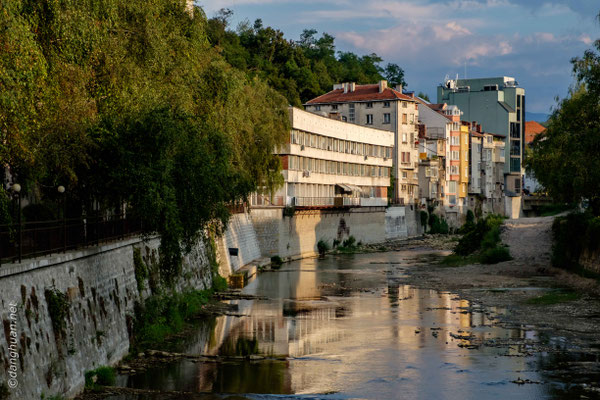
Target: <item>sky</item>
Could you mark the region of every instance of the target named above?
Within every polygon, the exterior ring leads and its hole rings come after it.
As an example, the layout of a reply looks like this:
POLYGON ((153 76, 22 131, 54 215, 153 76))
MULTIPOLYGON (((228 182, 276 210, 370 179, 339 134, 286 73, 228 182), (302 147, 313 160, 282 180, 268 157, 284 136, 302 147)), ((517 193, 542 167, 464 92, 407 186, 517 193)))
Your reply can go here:
POLYGON ((389 62, 395 63, 404 69, 407 89, 428 94, 432 101, 436 101, 437 86, 447 77, 471 78, 500 76, 512 76, 526 90, 527 112, 549 113, 556 104, 556 97, 564 98, 574 81, 570 59, 593 47, 594 41, 600 38, 600 24, 597 17, 600 11, 600 0, 451 0, 447 1, 427 0, 319 0, 290 1, 283 0, 195 0, 196 4, 203 8, 208 17, 213 17, 220 8, 229 8, 234 12, 232 27, 245 20, 252 22, 260 17, 264 24, 281 30, 287 39, 298 40, 303 30, 314 28, 320 33, 327 32, 335 37, 337 50, 354 52, 360 55, 375 53, 384 59, 383 65, 389 62))

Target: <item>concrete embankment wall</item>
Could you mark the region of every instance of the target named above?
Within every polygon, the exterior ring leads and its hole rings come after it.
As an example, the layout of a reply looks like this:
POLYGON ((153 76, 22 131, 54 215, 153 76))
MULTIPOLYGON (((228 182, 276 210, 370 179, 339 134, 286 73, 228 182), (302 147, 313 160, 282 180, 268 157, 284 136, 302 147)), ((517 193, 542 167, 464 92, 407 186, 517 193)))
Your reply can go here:
POLYGON ((261 258, 261 250, 253 222, 249 213, 233 214, 222 237, 218 239, 219 243, 217 244, 218 252, 219 271, 222 276, 227 276, 236 271, 241 267, 261 258), (229 249, 235 249, 236 254, 230 254, 229 249))
MULTIPOLYGON (((0 336, 0 383, 10 384, 9 367, 16 354, 9 352, 9 344, 14 343, 13 336, 17 337, 16 345, 18 356, 16 367, 18 387, 10 390, 10 400, 37 399, 58 394, 72 396, 83 388, 85 372, 103 365, 114 364, 128 353, 135 303, 150 295, 149 282, 145 283, 145 289, 139 293, 134 270, 134 248, 139 248, 146 265, 157 265, 159 240, 155 238, 143 243, 140 239, 130 239, 87 249, 25 262, 21 264, 7 264, 0 266, 0 313, 4 329, 0 336), (67 295, 69 303, 63 329, 55 333, 45 293, 46 289, 54 289, 67 295), (16 313, 11 317, 11 304, 16 304, 16 313)), ((210 287, 212 280, 206 249, 200 241, 192 252, 185 257, 181 278, 176 284, 179 291, 187 288, 200 289, 210 287)))
POLYGON ((251 218, 263 257, 271 257, 277 255, 284 258, 294 258, 316 254, 318 240, 324 240, 332 247, 334 239, 342 241, 353 235, 357 242, 367 243, 378 243, 390 239, 402 238, 421 234, 422 230, 416 212, 408 207, 363 207, 344 210, 310 210, 296 211, 293 216, 284 216, 282 208, 255 208, 251 210, 251 218))

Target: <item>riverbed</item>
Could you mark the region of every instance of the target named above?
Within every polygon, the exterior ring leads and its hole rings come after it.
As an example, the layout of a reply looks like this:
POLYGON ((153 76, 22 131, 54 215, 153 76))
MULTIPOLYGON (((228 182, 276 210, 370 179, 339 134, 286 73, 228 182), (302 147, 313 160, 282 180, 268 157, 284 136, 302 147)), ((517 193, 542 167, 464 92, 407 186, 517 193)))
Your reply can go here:
POLYGON ((502 322, 505 310, 472 303, 452 292, 418 288, 404 283, 408 271, 437 262, 441 252, 419 249, 380 253, 341 255, 329 255, 322 259, 311 258, 285 264, 280 270, 263 272, 245 287, 242 293, 256 299, 228 301, 237 305, 237 312, 199 321, 193 333, 167 349, 191 356, 152 366, 143 372, 119 375, 116 385, 131 390, 104 397, 116 400, 194 398, 229 398, 272 399, 564 399, 599 398, 598 393, 588 388, 600 379, 600 375, 592 372, 576 380, 560 371, 563 362, 598 362, 592 355, 580 353, 563 338, 541 333, 533 326, 508 326, 502 322))

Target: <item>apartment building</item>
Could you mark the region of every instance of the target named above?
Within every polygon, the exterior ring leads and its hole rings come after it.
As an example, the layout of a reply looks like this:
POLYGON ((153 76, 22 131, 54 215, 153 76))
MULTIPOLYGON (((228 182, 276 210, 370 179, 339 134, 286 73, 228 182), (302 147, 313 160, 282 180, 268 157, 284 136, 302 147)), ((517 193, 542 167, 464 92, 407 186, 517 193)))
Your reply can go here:
POLYGON ((463 118, 468 121, 478 121, 486 132, 498 135, 505 139, 505 157, 507 161, 504 166, 504 190, 510 194, 519 195, 522 190, 522 161, 524 145, 525 103, 525 90, 519 86, 514 78, 504 76, 491 78, 446 80, 437 90, 437 101, 455 105, 464 113, 463 118))
POLYGON ((470 125, 469 140, 469 168, 468 203, 469 209, 473 210, 477 215, 485 215, 489 213, 504 213, 503 204, 504 199, 503 192, 505 153, 504 139, 502 136, 496 135, 482 131, 481 125, 474 122, 470 125))
POLYGON ((283 168, 284 185, 274 196, 284 199, 285 204, 299 207, 384 206, 388 205, 387 192, 390 182, 394 136, 392 132, 358 125, 290 107, 289 112, 291 127, 289 142, 275 152, 281 156, 283 168))
POLYGON ((391 197, 399 204, 410 204, 418 202, 418 134, 417 130, 418 116, 418 107, 413 94, 404 94, 401 87, 391 88, 387 86, 387 81, 383 80, 376 84, 360 85, 353 83, 342 83, 333 85, 333 90, 307 102, 304 106, 307 111, 325 116, 331 116, 352 124, 375 128, 393 133, 394 147, 392 154, 394 185, 394 192, 391 197))

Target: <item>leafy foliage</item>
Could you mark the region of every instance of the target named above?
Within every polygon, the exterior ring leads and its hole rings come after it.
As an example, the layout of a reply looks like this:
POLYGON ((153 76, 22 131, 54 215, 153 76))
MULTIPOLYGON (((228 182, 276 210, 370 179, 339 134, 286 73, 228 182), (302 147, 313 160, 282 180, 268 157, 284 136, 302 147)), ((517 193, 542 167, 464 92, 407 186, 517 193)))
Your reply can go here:
POLYGON ((550 118, 546 132, 535 139, 532 148, 525 161, 527 168, 534 171, 536 177, 556 202, 572 203, 587 199, 594 214, 600 216, 600 160, 597 156, 600 144, 600 41, 595 41, 593 50, 587 50, 582 57, 572 59, 573 69, 577 82, 570 92, 568 97, 560 101, 550 118))
POLYGON ((54 333, 56 337, 63 337, 65 333, 64 332, 66 328, 66 323, 68 316, 70 304, 67 294, 60 291, 54 287, 45 290, 45 297, 47 302, 49 315, 51 319, 54 333))
POLYGON ((552 264, 556 267, 573 270, 577 270, 580 268, 579 261, 581 256, 585 250, 593 251, 597 250, 600 245, 598 239, 600 236, 600 217, 596 217, 588 212, 586 213, 571 213, 564 217, 555 218, 552 228, 553 235, 552 258, 552 264))
POLYGON ((489 215, 484 219, 480 219, 477 223, 473 225, 470 231, 466 232, 455 247, 454 252, 459 255, 464 256, 471 254, 480 249, 487 250, 494 248, 500 241, 500 233, 499 229, 504 217, 497 215, 489 215))
POLYGON ((322 239, 318 241, 317 246, 318 251, 320 256, 324 256, 326 253, 330 248, 328 244, 325 240, 322 239))
MULTIPOLYGON (((148 2, 130 2, 123 0, 39 0, 15 0, 6 3, 0 23, 0 70, 0 161, 24 187, 24 193, 37 197, 37 202, 53 201, 58 183, 68 187, 71 214, 87 215, 95 213, 98 208, 119 212, 126 203, 128 215, 141 217, 146 234, 161 234, 161 268, 167 281, 177 274, 182 254, 200 237, 209 223, 219 221, 222 228, 228 220, 228 204, 242 200, 252 191, 272 189, 282 182, 279 158, 271 153, 273 148, 285 142, 289 131, 286 100, 264 82, 230 66, 208 40, 209 22, 198 7, 191 16, 183 1, 159 0, 148 2)), ((5 209, 0 192, 0 214, 5 209)))
POLYGON ((232 10, 222 9, 212 18, 208 20, 207 32, 210 43, 220 52, 231 65, 253 77, 259 77, 287 98, 290 105, 298 106, 313 98, 331 90, 333 83, 340 82, 373 83, 386 77, 391 85, 401 84, 405 86, 404 72, 397 64, 388 64, 383 68, 379 66, 383 59, 375 54, 360 56, 350 52, 336 52, 334 37, 326 33, 317 38, 317 30, 305 28, 298 41, 286 40, 282 32, 270 27, 265 27, 260 19, 251 24, 247 22, 240 24, 236 30, 229 29, 229 21, 232 15, 232 10))

